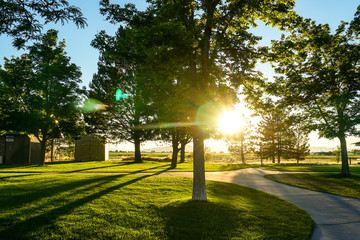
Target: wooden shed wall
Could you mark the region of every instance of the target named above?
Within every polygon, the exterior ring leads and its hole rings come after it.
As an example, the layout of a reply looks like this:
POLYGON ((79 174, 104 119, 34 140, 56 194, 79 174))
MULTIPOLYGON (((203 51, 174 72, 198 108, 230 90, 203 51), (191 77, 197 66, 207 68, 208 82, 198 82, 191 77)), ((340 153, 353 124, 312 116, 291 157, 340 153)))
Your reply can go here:
POLYGON ((80 139, 75 141, 75 161, 103 161, 108 160, 108 156, 107 145, 101 142, 98 138, 91 136, 85 136, 80 139))

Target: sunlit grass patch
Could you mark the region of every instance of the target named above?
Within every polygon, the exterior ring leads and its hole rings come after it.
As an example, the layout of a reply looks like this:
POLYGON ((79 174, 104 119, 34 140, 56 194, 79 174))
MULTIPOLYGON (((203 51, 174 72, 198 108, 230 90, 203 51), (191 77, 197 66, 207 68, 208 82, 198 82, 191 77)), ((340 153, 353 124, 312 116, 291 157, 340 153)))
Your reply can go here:
POLYGON ((302 173, 300 174, 276 174, 266 175, 265 177, 271 180, 283 183, 316 191, 325 192, 339 195, 348 197, 359 198, 360 200, 360 174, 353 174, 350 176, 344 176, 337 173, 302 173))
MULTIPOLYGON (((341 166, 339 165, 320 165, 322 164, 316 165, 310 164, 306 165, 292 164, 284 164, 282 165, 275 165, 267 166, 263 169, 265 170, 284 171, 305 172, 340 172, 341 170, 341 166)), ((360 172, 360 166, 351 166, 349 167, 351 172, 360 172)))
POLYGON ((89 175, 69 174, 37 175, 16 174, 0 174, 0 239, 308 239, 312 230, 312 221, 306 213, 290 203, 270 195, 251 189, 232 184, 208 181, 207 186, 209 201, 205 202, 191 201, 192 180, 187 178, 163 177, 148 175, 105 175, 93 174, 89 175))

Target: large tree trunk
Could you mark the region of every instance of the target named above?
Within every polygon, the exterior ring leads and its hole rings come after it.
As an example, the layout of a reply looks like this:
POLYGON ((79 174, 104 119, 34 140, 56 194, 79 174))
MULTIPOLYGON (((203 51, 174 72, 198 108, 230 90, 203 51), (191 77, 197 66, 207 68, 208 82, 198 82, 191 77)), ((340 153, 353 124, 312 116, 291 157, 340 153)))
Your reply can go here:
POLYGON ((181 143, 180 152, 180 163, 184 163, 185 161, 185 151, 186 143, 183 139, 180 143, 181 143))
POLYGON ((173 150, 171 162, 171 167, 169 168, 173 169, 177 167, 177 162, 178 148, 174 146, 173 145, 173 150))
POLYGON ((135 153, 135 157, 134 162, 137 163, 142 163, 141 152, 140 148, 140 144, 141 142, 139 138, 135 138, 134 141, 135 153))
POLYGON ((176 131, 174 128, 172 131, 172 151, 171 168, 173 169, 177 167, 177 157, 179 149, 178 148, 178 143, 179 145, 178 138, 176 132, 176 131))
POLYGON ((347 150, 346 139, 344 135, 340 137, 339 136, 341 151, 341 157, 342 163, 341 174, 344 175, 350 175, 348 160, 347 150))
POLYGON ((40 140, 40 163, 43 165, 45 165, 45 161, 46 145, 46 140, 42 140, 41 142, 40 140))
POLYGON ((205 172, 204 149, 204 139, 202 131, 199 126, 194 128, 193 137, 193 191, 192 200, 208 201, 207 200, 206 189, 205 176, 205 172))
MULTIPOLYGON (((209 70, 210 48, 210 42, 213 28, 214 16, 216 5, 220 2, 216 1, 205 1, 204 6, 204 10, 206 17, 204 31, 201 41, 200 46, 201 55, 200 59, 201 63, 201 75, 200 79, 194 79, 195 88, 198 92, 194 97, 197 106, 200 106, 204 104, 208 101, 207 96, 208 86, 207 84, 209 80, 209 70)), ((207 201, 205 178, 204 143, 204 138, 202 130, 199 126, 194 127, 193 138, 193 162, 194 166, 193 173, 194 174, 193 181, 193 193, 192 200, 196 200, 207 201)), ((195 68, 191 70, 192 76, 196 76, 196 70, 194 73, 195 68)), ((190 65, 196 66, 194 61, 190 65)))
POLYGON ((55 161, 54 160, 54 139, 52 139, 51 142, 51 162, 55 161))

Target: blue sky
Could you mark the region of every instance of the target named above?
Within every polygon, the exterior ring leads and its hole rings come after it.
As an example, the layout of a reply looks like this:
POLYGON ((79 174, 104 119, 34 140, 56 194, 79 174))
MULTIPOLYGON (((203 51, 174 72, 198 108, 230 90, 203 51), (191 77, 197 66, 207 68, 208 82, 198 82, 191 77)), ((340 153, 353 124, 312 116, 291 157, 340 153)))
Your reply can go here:
MULTIPOLYGON (((72 62, 80 66, 83 74, 82 78, 84 87, 88 85, 97 69, 98 51, 90 46, 90 42, 94 39, 96 33, 102 30, 106 30, 109 34, 113 34, 118 27, 105 21, 104 17, 99 12, 99 0, 77 0, 69 0, 70 4, 80 7, 84 15, 87 19, 88 27, 84 29, 78 29, 73 23, 69 23, 62 26, 59 24, 52 24, 45 26, 44 30, 52 28, 59 30, 59 39, 65 39, 67 47, 66 51, 71 58, 72 62)), ((341 21, 351 21, 358 5, 360 5, 360 1, 350 0, 296 0, 296 5, 295 10, 302 16, 315 20, 319 23, 325 24, 329 24, 334 31, 341 21)), ((3 35, 0 38, 0 65, 4 64, 3 57, 19 56, 22 52, 14 49, 11 44, 11 39, 3 35)), ((261 44, 264 45, 269 44, 272 39, 279 39, 282 34, 278 30, 263 26, 260 26, 252 32, 263 37, 261 44)), ((316 134, 312 134, 310 144, 313 146, 327 146, 333 148, 340 144, 336 141, 322 140, 320 141, 317 139, 316 134)), ((145 9, 146 5, 146 1, 142 0, 123 1, 123 0, 117 1, 113 0, 112 2, 122 4, 130 2, 135 4, 141 10, 145 9)), ((272 72, 269 66, 264 66, 260 68, 264 73, 265 77, 271 77, 272 72)), ((347 140, 350 143, 360 139, 351 138, 347 140)))

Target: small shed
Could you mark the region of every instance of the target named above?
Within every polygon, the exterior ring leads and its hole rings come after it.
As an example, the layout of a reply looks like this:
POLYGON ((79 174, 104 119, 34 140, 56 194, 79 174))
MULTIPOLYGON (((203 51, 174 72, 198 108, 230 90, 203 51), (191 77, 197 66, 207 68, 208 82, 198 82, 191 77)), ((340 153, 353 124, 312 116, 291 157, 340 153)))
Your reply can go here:
POLYGON ((28 135, 16 134, 6 134, 1 136, 0 137, 0 163, 3 164, 26 164, 30 163, 31 157, 31 143, 30 138, 28 135))
MULTIPOLYGON (((12 134, 7 134, 0 136, 0 164, 33 164, 40 163, 40 144, 38 140, 32 135, 15 133, 10 133, 12 134)), ((51 160, 51 153, 48 148, 50 147, 48 145, 45 158, 46 163, 51 160)), ((59 155, 58 151, 53 151, 53 158, 59 159, 59 155)), ((53 150, 58 148, 56 145, 53 150)))
POLYGON ((86 135, 88 136, 83 136, 79 139, 75 141, 75 161, 105 161, 109 159, 109 156, 108 145, 102 141, 102 140, 95 136, 91 135, 86 135))

